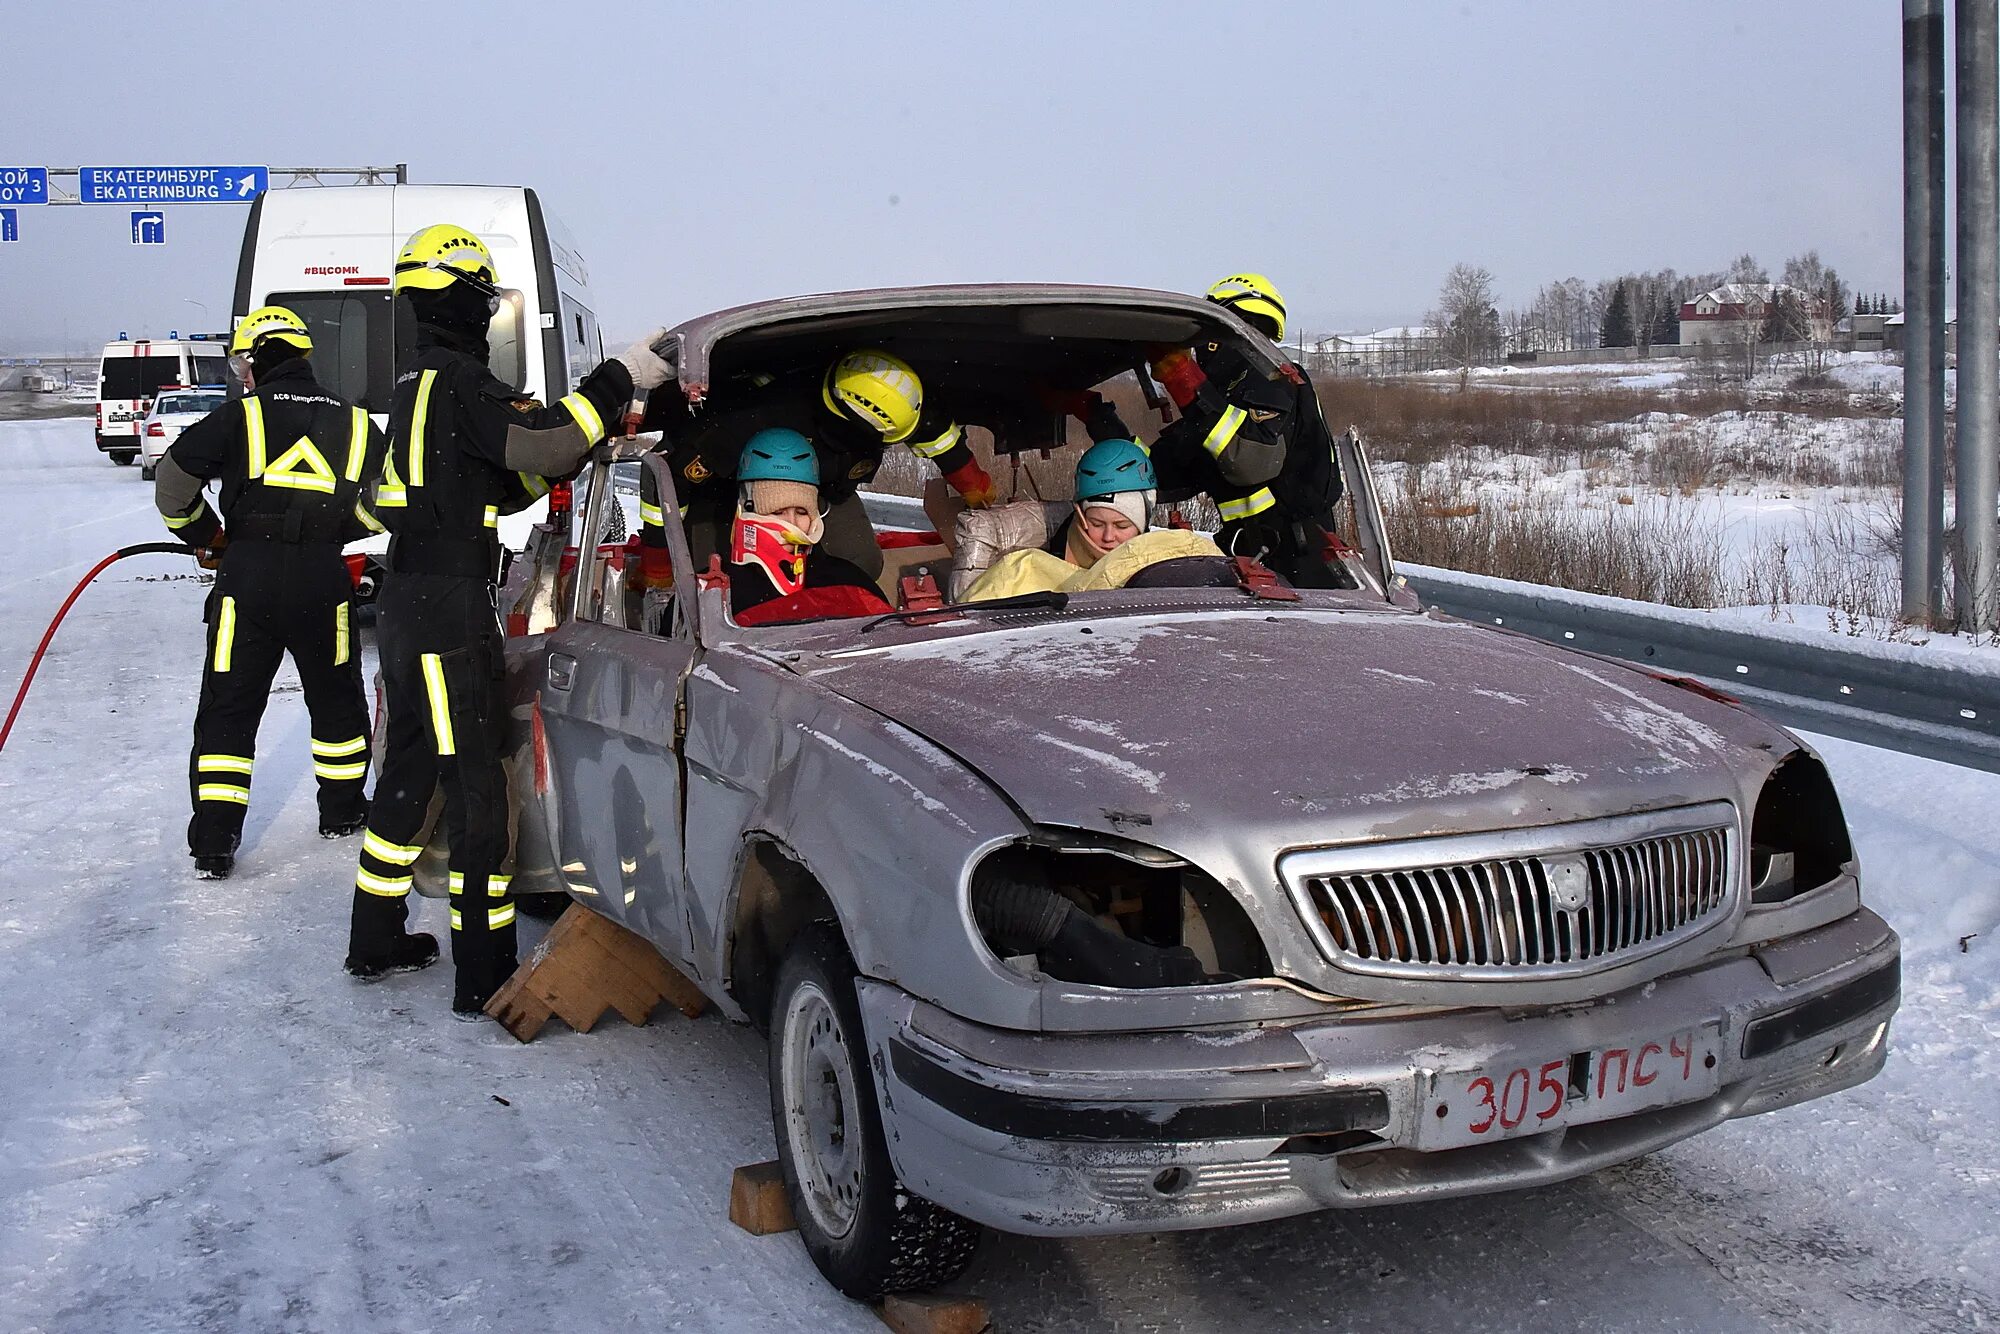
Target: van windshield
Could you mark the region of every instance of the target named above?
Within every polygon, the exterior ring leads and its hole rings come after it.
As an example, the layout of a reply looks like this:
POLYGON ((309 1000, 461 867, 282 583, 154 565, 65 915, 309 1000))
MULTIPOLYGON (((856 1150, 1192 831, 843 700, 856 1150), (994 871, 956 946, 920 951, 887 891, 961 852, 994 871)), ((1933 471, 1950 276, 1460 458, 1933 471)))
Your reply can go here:
POLYGON ((310 361, 316 380, 329 391, 374 413, 388 413, 393 395, 394 345, 392 296, 388 291, 330 292, 271 293, 264 303, 289 308, 303 319, 314 342, 310 361))
POLYGON ((100 401, 126 401, 152 398, 162 385, 181 383, 181 362, 177 355, 136 357, 107 357, 101 362, 100 401))

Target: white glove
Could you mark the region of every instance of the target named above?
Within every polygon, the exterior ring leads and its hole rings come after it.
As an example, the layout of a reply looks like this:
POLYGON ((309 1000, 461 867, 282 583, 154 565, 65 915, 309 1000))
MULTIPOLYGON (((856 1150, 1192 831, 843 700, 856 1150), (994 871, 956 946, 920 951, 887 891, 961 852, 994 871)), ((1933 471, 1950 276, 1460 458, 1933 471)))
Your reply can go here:
POLYGON ((661 328, 653 331, 629 347, 615 358, 625 366, 631 376, 635 389, 649 392, 663 384, 673 375, 668 364, 652 350, 652 345, 666 334, 666 330, 661 328))

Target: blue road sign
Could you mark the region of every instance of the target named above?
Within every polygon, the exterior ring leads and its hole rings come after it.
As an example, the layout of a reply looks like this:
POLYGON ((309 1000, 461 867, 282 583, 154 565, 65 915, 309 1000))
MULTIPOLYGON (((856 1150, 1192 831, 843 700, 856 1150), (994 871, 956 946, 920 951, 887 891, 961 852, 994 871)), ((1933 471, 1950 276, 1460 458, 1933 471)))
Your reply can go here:
POLYGON ((165 244, 164 223, 164 213, 152 211, 132 211, 130 215, 133 245, 161 245, 165 244))
POLYGON ((23 205, 46 204, 48 200, 47 170, 43 167, 0 167, 0 205, 23 205))
POLYGON ((80 203, 146 204, 248 203, 268 189, 269 169, 261 166, 220 167, 212 166, 86 167, 79 168, 78 187, 80 203))
POLYGON ((0 243, 13 243, 19 240, 17 209, 11 208, 0 208, 0 243))

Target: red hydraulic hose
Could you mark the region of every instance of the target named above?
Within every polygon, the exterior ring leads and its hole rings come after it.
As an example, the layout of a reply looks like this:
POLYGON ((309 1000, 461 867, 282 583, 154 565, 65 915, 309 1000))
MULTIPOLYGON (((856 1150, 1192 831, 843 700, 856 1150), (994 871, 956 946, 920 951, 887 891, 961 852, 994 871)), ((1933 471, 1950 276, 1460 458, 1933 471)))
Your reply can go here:
POLYGON ((190 554, 190 548, 175 542, 159 542, 133 545, 117 550, 95 565, 75 587, 52 620, 33 655, 4 724, 0 726, 0 750, 4 747, 34 676, 57 630, 68 611, 84 590, 104 569, 120 559, 143 554, 190 554))

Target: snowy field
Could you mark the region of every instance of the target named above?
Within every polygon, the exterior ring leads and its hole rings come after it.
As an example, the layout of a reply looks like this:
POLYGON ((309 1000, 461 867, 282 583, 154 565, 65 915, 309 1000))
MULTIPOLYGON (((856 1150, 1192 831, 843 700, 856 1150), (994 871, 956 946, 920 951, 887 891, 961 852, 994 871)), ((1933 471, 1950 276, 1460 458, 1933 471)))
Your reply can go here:
MULTIPOLYGON (((315 838, 306 717, 288 671, 266 717, 245 845, 233 880, 196 882, 184 852, 186 742, 198 678, 201 586, 189 561, 146 556, 114 567, 71 613, 0 762, 0 822, 16 850, 0 881, 0 1331, 304 1330, 878 1330, 877 1317, 824 1286, 793 1237, 750 1238, 723 1219, 731 1168, 772 1154, 760 1039, 711 1016, 577 1036, 556 1025, 524 1047, 492 1025, 452 1023, 445 968, 362 987, 340 973, 354 846, 315 838)), ((1630 1165, 1548 1190, 1229 1229, 1076 1243, 993 1237, 962 1285, 987 1299, 1000 1331, 1350 1329, 1951 1331, 2000 1326, 2000 777, 1825 740, 1863 858, 1868 898, 1905 934, 1905 992, 1888 1071, 1869 1085, 1815 1104, 1728 1126, 1630 1165)), ((48 618, 83 570, 116 546, 163 536, 136 469, 116 469, 92 448, 88 421, 0 423, 0 480, 20 521, 0 537, 0 681, 10 693, 48 618)), ((422 900, 418 925, 444 935, 441 906, 422 900)))

